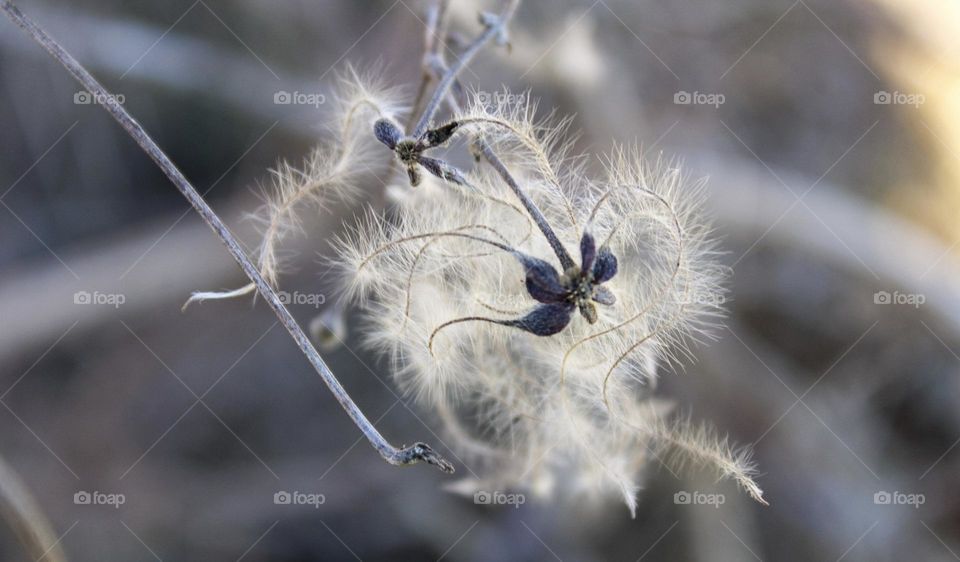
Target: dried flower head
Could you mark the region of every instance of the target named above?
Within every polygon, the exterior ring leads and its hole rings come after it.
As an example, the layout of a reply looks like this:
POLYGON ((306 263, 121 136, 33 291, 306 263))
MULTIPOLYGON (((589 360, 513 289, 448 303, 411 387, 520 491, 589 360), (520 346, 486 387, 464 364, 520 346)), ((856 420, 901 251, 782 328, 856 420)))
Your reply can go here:
MULTIPOLYGON (((369 342, 389 352, 399 384, 435 410, 470 467, 487 467, 482 478, 459 487, 515 486, 546 493, 560 484, 568 491, 612 490, 620 494, 633 513, 640 474, 651 457, 673 464, 708 463, 762 502, 746 451, 734 451, 709 431, 666 420, 671 406, 652 397, 658 371, 686 352, 688 343, 706 336, 723 298, 719 283, 724 275, 700 209, 702 182, 689 182, 677 167, 663 159, 647 165, 637 149, 619 148, 605 160, 606 178, 595 182, 584 175, 584 160, 567 156, 563 130, 533 123, 534 108, 523 98, 522 103, 489 107, 477 103, 454 118, 453 133, 469 132, 499 154, 512 155, 506 163, 520 188, 511 190, 499 176, 479 168, 455 182, 474 189, 462 189, 443 174, 427 179, 400 201, 391 219, 372 212, 336 244, 349 296, 367 306, 369 342), (579 247, 579 264, 564 250, 579 247), (521 193, 522 208, 513 203, 521 193)), ((378 124, 380 140, 393 149, 402 141, 378 124)))
POLYGON ((436 129, 429 130, 415 138, 406 137, 398 125, 388 118, 381 118, 374 125, 374 134, 377 139, 395 153, 396 157, 406 169, 412 187, 417 187, 421 182, 420 168, 425 169, 437 177, 463 186, 467 182, 459 171, 442 160, 430 157, 423 154, 428 150, 441 146, 449 140, 460 126, 454 121, 436 129))
MULTIPOLYGON (((501 15, 482 15, 483 30, 447 70, 437 49, 430 63, 444 73, 411 133, 405 135, 395 123, 388 89, 371 88, 352 72, 341 108, 341 126, 332 152, 315 152, 301 171, 285 165, 276 173, 276 189, 266 205, 264 241, 256 268, 224 224, 142 127, 74 58, 8 0, 0 8, 70 71, 86 90, 109 101, 103 106, 165 173, 227 247, 254 285, 226 293, 196 293, 191 300, 237 296, 257 290, 267 301, 336 398, 385 461, 401 466, 427 462, 450 474, 454 467, 423 442, 397 448, 389 443, 355 405, 274 291, 278 271, 277 244, 297 222, 296 211, 302 202, 323 206, 330 195, 349 195, 369 141, 380 140, 406 167, 412 185, 427 184, 401 200, 390 219, 375 211, 338 243, 350 294, 369 305, 372 343, 391 352, 400 382, 433 408, 465 455, 490 467, 488 481, 548 493, 560 483, 569 491, 616 490, 634 512, 638 475, 652 456, 665 462, 710 464, 763 503, 747 452, 733 450, 708 429, 664 421, 671 406, 652 397, 659 365, 668 364, 706 331, 718 307, 722 269, 714 262, 709 230, 699 218, 699 184, 689 184, 674 165, 661 161, 647 167, 636 149, 618 149, 608 158, 606 179, 592 182, 583 172, 583 161, 565 158, 564 128, 543 128, 532 123, 532 104, 459 107, 457 75, 489 40, 508 46, 506 27, 520 0, 507 0, 501 15), (473 135, 475 154, 488 162, 492 171, 467 173, 426 153, 462 133, 473 135), (430 127, 441 101, 458 113, 448 123, 430 127), (354 136, 365 120, 374 134, 354 136), (420 177, 422 167, 443 183, 420 177), (566 247, 579 246, 579 263, 566 247), (511 155, 507 164, 496 153, 511 155)), ((330 334, 344 327, 326 319, 320 321, 330 334)), ((459 487, 490 486, 479 479, 459 487)))

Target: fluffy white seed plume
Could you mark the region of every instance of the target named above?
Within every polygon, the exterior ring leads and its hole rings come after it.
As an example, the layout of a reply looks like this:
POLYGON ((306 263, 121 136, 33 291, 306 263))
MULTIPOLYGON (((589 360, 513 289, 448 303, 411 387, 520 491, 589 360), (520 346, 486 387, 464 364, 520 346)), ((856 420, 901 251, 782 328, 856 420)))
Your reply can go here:
MULTIPOLYGON (((279 244, 290 234, 301 229, 300 212, 311 206, 319 211, 323 211, 330 202, 353 198, 357 193, 357 179, 378 163, 377 153, 372 150, 376 142, 369 133, 372 123, 382 117, 392 117, 403 112, 403 108, 396 101, 399 97, 397 89, 386 86, 379 78, 376 70, 362 74, 350 66, 338 78, 338 90, 333 99, 334 115, 331 140, 313 149, 299 167, 283 161, 271 173, 271 186, 263 193, 264 205, 252 218, 261 226, 262 240, 258 249, 258 265, 261 275, 276 288, 281 267, 279 244)), ((255 286, 251 283, 235 290, 220 292, 195 292, 184 305, 184 309, 192 303, 212 299, 227 299, 255 293, 255 286)))
POLYGON ((575 312, 559 332, 545 337, 517 327, 515 322, 539 305, 528 288, 529 272, 518 255, 543 259, 563 275, 549 243, 502 180, 482 167, 468 176, 471 191, 431 178, 399 200, 389 219, 372 212, 336 243, 348 296, 367 307, 370 344, 390 356, 400 385, 435 410, 466 461, 478 473, 487 468, 483 482, 459 483, 459 491, 513 486, 544 494, 561 489, 568 493, 618 493, 634 513, 640 474, 651 459, 673 464, 710 464, 763 503, 748 456, 727 446, 710 432, 667 421, 671 405, 652 397, 658 370, 686 353, 688 343, 707 336, 724 297, 719 285, 726 271, 717 262, 709 228, 701 219, 702 182, 690 182, 673 163, 661 160, 645 164, 637 149, 619 148, 605 160, 606 176, 601 182, 586 179, 582 159, 567 157, 558 131, 534 124, 526 99, 519 105, 474 106, 455 118, 461 127, 486 139, 498 154, 510 156, 507 165, 571 254, 579 256, 584 233, 592 234, 599 252, 617 257, 616 274, 601 284, 607 292, 597 301, 595 318, 575 312))

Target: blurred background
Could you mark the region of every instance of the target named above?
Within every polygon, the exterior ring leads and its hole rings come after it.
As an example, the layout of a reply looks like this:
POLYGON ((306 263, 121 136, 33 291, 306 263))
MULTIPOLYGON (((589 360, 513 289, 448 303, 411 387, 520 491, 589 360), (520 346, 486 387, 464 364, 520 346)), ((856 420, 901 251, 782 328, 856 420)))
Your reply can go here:
MULTIPOLYGON (((960 560, 960 372, 960 222, 960 4, 946 1, 570 0, 523 3, 512 29, 512 51, 489 49, 463 77, 481 92, 530 89, 543 107, 574 115, 581 149, 602 154, 615 142, 639 142, 649 155, 679 156, 694 177, 709 176, 710 206, 732 276, 727 324, 681 373, 664 373, 661 393, 744 444, 753 444, 770 507, 758 506, 731 486, 696 471, 680 476, 651 465, 636 519, 615 499, 597 508, 528 501, 520 507, 482 505, 440 489, 447 478, 429 467, 391 468, 368 446, 266 307, 244 299, 179 309, 192 290, 239 287, 245 281, 232 259, 158 170, 57 64, 9 22, 0 23, 0 453, 22 478, 70 560, 960 560), (284 505, 273 500, 280 491, 323 494, 323 505, 284 505), (681 492, 724 495, 721 506, 679 502, 681 492)), ((21 1, 21 8, 41 23, 117 95, 251 249, 258 237, 244 215, 258 207, 257 189, 279 158, 299 161, 326 133, 325 103, 344 64, 381 64, 390 81, 417 90, 426 1, 285 0, 21 1), (274 102, 278 92, 318 94, 303 103, 274 102)), ((390 441, 443 443, 438 422, 400 394, 377 357, 361 349, 353 324, 347 345, 327 356, 346 387, 390 441)), ((361 209, 353 205, 307 220, 307 234, 286 243, 297 269, 281 281, 285 291, 330 295, 326 240, 361 209)), ((453 0, 453 29, 467 37, 477 32, 477 11, 495 4, 453 0)), ((28 560, 12 530, 0 529, 0 559, 28 560)), ((323 309, 317 300, 290 307, 304 326, 323 309)))

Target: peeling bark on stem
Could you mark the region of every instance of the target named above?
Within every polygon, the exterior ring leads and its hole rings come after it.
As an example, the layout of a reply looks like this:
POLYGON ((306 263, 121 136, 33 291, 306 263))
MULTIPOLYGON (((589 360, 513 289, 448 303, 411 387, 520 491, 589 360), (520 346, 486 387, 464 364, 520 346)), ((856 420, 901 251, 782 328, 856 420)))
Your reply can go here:
POLYGON ((349 396, 275 292, 263 278, 258 269, 246 255, 226 226, 169 158, 149 136, 146 132, 87 70, 41 28, 24 14, 11 2, 4 0, 0 5, 7 16, 53 56, 76 79, 92 94, 103 100, 103 106, 158 166, 220 239, 287 330, 343 408, 373 446, 388 463, 395 465, 407 465, 424 462, 434 465, 448 473, 454 472, 453 466, 425 443, 416 443, 411 446, 398 448, 389 443, 370 422, 349 396))

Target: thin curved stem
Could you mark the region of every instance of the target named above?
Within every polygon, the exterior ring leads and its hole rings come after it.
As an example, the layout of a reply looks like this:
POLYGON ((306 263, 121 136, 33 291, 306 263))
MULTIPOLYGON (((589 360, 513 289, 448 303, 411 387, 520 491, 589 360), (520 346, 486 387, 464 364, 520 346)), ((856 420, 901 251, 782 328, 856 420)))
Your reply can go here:
POLYGON ((513 327, 517 324, 515 320, 505 320, 476 316, 468 316, 447 321, 438 326, 430 335, 428 343, 428 349, 431 355, 433 355, 433 344, 435 336, 442 330, 452 325, 467 322, 474 322, 474 321, 491 323, 509 327, 513 327))
MULTIPOLYGON (((431 245, 441 239, 443 235, 437 235, 422 246, 416 255, 408 273, 405 290, 405 297, 404 320, 400 330, 405 329, 407 321, 410 316, 410 311, 412 299, 412 292, 413 278, 420 260, 431 245)), ((451 232, 460 232, 464 230, 475 229, 485 229, 502 238, 506 244, 509 242, 500 235, 496 230, 481 224, 475 224, 471 225, 465 225, 452 230, 451 232)), ((471 257, 475 256, 482 257, 493 255, 491 252, 486 254, 475 254, 472 256, 459 256, 462 257, 471 257)))
POLYGON ((509 171, 506 166, 483 139, 478 139, 480 152, 516 195, 542 232, 565 270, 575 266, 575 262, 566 249, 535 202, 529 197, 509 171))
POLYGON ((492 38, 503 33, 519 4, 520 0, 508 0, 507 4, 495 22, 488 24, 486 29, 465 49, 456 62, 449 67, 434 92, 424 111, 411 134, 412 138, 419 138, 427 129, 432 118, 433 118, 454 82, 462 71, 492 38))
POLYGON ((491 240, 476 236, 461 233, 455 230, 451 231, 440 231, 423 233, 402 238, 385 243, 367 255, 357 267, 358 271, 367 265, 374 257, 392 247, 399 244, 426 238, 445 236, 458 237, 489 244, 509 253, 514 254, 518 252, 516 249, 504 244, 491 240))
MULTIPOLYGON (((421 67, 421 76, 412 108, 404 127, 408 132, 412 129, 426 99, 430 84, 433 79, 433 74, 430 70, 430 60, 437 57, 443 43, 442 39, 446 34, 446 30, 449 17, 449 0, 439 0, 431 6, 426 13, 426 23, 424 33, 424 52, 421 67)), ((396 169, 398 160, 391 157, 388 167, 387 177, 392 177, 396 169)), ((381 206, 385 203, 381 201, 381 206)))
POLYGON ((425 443, 398 448, 389 443, 366 417, 349 396, 275 292, 246 255, 231 232, 182 173, 139 124, 89 72, 39 26, 25 15, 11 1, 3 0, 0 6, 9 18, 26 32, 58 61, 92 94, 103 100, 102 105, 131 137, 157 165, 220 239, 287 330, 343 408, 375 449, 389 464, 406 465, 424 462, 435 465, 445 472, 453 473, 454 467, 425 443))
MULTIPOLYGON (((507 184, 518 198, 547 240, 565 271, 577 264, 566 249, 540 209, 519 184, 506 166, 483 138, 478 135, 474 137, 480 152, 488 162, 507 184)), ((455 65, 448 68, 443 77, 441 85, 449 79, 449 83, 443 91, 439 86, 432 101, 438 105, 442 101, 446 101, 454 113, 460 113, 460 104, 450 92, 450 86, 456 81, 459 71, 455 65), (436 93, 443 93, 441 97, 437 98, 436 93)), ((516 9, 517 1, 511 3, 500 20, 499 25, 505 25, 516 9)), ((477 44, 484 36, 481 35, 473 44, 477 44)), ((510 128, 508 124, 499 123, 496 124, 510 128)), ((467 54, 465 53, 458 62, 463 61, 467 54)), ((432 112, 436 113, 436 108, 432 108, 432 112)), ((472 121, 480 121, 479 118, 472 121)))
MULTIPOLYGON (((487 125, 501 128, 513 135, 516 141, 529 150, 537 161, 537 165, 542 168, 545 179, 552 184, 556 191, 556 195, 561 197, 571 225, 578 229, 578 222, 569 200, 563 193, 560 180, 553 168, 546 152, 529 134, 525 134, 509 121, 495 116, 480 116, 474 115, 456 119, 461 129, 472 124, 487 125)), ((452 93, 448 98, 448 102, 454 115, 461 115, 461 106, 468 105, 462 101, 457 101, 452 93)), ((473 138, 479 138, 479 134, 475 134, 473 138)), ((452 92, 457 92, 456 88, 452 92)))

